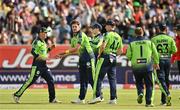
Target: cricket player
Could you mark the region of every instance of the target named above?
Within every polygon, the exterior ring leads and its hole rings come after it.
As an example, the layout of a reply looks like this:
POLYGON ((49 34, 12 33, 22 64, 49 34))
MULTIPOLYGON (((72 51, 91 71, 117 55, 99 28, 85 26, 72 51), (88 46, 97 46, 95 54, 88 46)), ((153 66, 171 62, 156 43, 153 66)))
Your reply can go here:
MULTIPOLYGON (((71 103, 78 104, 84 104, 85 102, 85 97, 87 90, 89 79, 88 71, 86 71, 90 69, 88 68, 91 68, 92 77, 94 76, 95 72, 95 57, 89 41, 89 39, 85 33, 80 31, 81 28, 80 23, 78 20, 73 20, 71 23, 72 32, 71 44, 71 48, 62 53, 58 54, 56 58, 61 58, 73 53, 79 53, 79 66, 80 80, 80 92, 79 97, 75 100, 71 101, 71 103)), ((89 82, 92 83, 92 82, 93 81, 89 82)))
POLYGON ((160 70, 157 70, 157 73, 158 79, 162 86, 162 89, 160 89, 164 91, 163 93, 162 91, 161 100, 161 105, 164 105, 171 106, 171 98, 169 90, 169 79, 170 67, 170 63, 171 55, 175 53, 177 50, 175 43, 175 42, 172 37, 168 36, 167 33, 167 28, 166 24, 162 23, 160 25, 159 23, 159 28, 161 32, 157 35, 151 39, 152 41, 155 45, 158 52, 160 62, 159 60, 159 62, 160 70))
POLYGON ((103 35, 101 33, 102 28, 101 24, 97 23, 96 23, 92 25, 92 30, 93 36, 90 42, 92 48, 94 52, 96 58, 97 58, 100 46, 102 45, 103 39, 103 35))
POLYGON ((25 90, 35 82, 40 75, 43 79, 44 78, 48 85, 49 98, 49 102, 52 103, 59 103, 61 102, 57 100, 55 95, 55 91, 54 82, 51 71, 47 66, 46 61, 48 57, 48 52, 54 48, 55 46, 56 45, 52 45, 52 46, 48 48, 47 44, 46 44, 45 40, 47 36, 46 35, 47 31, 45 27, 42 27, 40 30, 38 38, 33 41, 32 46, 32 50, 31 52, 34 58, 33 60, 32 67, 29 79, 24 83, 18 91, 13 94, 13 98, 16 103, 19 103, 20 98, 23 94, 25 90))
MULTIPOLYGON (((95 66, 97 63, 98 57, 97 59, 98 55, 99 49, 102 44, 103 40, 103 35, 101 34, 102 28, 101 24, 97 23, 96 23, 92 25, 92 32, 93 36, 90 42, 92 48, 95 55, 95 66)), ((104 101, 103 95, 102 91, 100 97, 102 102, 103 101, 104 101)), ((95 77, 95 75, 93 79, 94 81, 95 77)))
POLYGON ((145 82, 146 89, 146 93, 145 97, 146 103, 145 107, 151 107, 155 106, 153 104, 154 81, 153 70, 153 65, 155 70, 159 68, 159 60, 157 51, 155 46, 151 41, 144 38, 143 35, 144 33, 142 28, 141 27, 137 27, 135 30, 135 33, 137 36, 134 41, 131 42, 128 47, 126 55, 127 57, 131 62, 132 66, 132 70, 136 81, 137 94, 138 96, 137 101, 140 105, 142 103, 144 94, 144 84, 145 82))
POLYGON ((112 20, 107 20, 106 25, 105 27, 107 32, 104 36, 102 45, 100 47, 98 54, 98 60, 96 66, 96 76, 94 80, 93 92, 94 96, 95 96, 93 100, 88 103, 90 104, 94 104, 100 102, 101 102, 101 90, 102 82, 107 72, 108 80, 109 78, 110 90, 110 101, 107 103, 112 104, 116 104, 117 95, 116 90, 116 56, 121 54, 121 51, 123 46, 121 37, 115 32, 114 33, 115 26, 115 22, 112 20))

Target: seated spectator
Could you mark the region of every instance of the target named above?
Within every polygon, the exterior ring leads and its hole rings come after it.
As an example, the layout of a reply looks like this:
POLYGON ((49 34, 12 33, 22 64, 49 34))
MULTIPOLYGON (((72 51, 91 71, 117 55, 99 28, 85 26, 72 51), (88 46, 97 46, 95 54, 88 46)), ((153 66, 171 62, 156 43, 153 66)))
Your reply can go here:
POLYGON ((0 44, 7 45, 8 45, 8 37, 6 32, 1 32, 0 35, 0 44))
POLYGON ((16 32, 13 32, 10 37, 9 42, 10 45, 19 44, 20 44, 20 40, 16 32))
POLYGON ((69 25, 68 26, 66 18, 61 18, 59 30, 59 37, 58 42, 61 44, 66 43, 70 43, 68 42, 70 38, 70 33, 71 29, 69 25))

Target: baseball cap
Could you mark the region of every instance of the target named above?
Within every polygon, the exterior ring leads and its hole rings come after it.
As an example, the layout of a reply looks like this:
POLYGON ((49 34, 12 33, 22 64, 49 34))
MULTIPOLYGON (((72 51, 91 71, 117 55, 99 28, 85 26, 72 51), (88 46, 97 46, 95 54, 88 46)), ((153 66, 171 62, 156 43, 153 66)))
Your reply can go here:
POLYGON ((46 27, 41 27, 39 31, 40 32, 38 33, 43 32, 47 33, 48 31, 46 27))
POLYGON ((134 5, 132 6, 139 7, 142 5, 138 2, 136 1, 132 4, 134 5))
POLYGON ((167 27, 166 23, 160 23, 159 25, 159 29, 162 30, 163 30, 167 27))
POLYGON ((159 28, 165 28, 167 26, 166 23, 160 23, 159 26, 159 28))
POLYGON ((110 25, 115 26, 115 22, 112 20, 107 20, 106 25, 110 25))
POLYGON ((102 28, 101 24, 97 23, 96 23, 92 25, 92 28, 99 28, 97 29, 102 30, 102 28))

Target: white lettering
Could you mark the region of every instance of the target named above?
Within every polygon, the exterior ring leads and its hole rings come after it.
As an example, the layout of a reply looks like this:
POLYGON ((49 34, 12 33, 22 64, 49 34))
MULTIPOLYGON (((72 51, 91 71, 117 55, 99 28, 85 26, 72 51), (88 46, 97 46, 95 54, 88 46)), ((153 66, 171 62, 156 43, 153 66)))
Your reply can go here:
POLYGON ((117 57, 117 63, 121 63, 122 68, 123 67, 125 67, 129 66, 130 63, 128 61, 126 56, 119 56, 121 57, 117 57))
POLYGON ((73 82, 77 80, 75 75, 54 75, 54 80, 57 82, 63 82, 61 81, 69 82, 73 82))
POLYGON ((9 60, 7 60, 7 59, 3 61, 2 66, 4 68, 13 68, 17 67, 20 62, 26 51, 26 49, 22 48, 24 49, 21 49, 14 63, 13 64, 9 64, 9 60))
POLYGON ((54 68, 58 66, 61 60, 62 59, 52 59, 48 61, 50 64, 47 64, 49 68, 54 68))
POLYGON ((39 77, 36 81, 36 83, 46 83, 46 82, 43 78, 39 77))
POLYGON ((32 55, 30 54, 26 54, 22 59, 21 64, 20 62, 20 67, 23 68, 31 68, 31 64, 27 64, 28 59, 32 57, 32 55))
POLYGON ((22 82, 26 81, 27 77, 26 75, 0 75, 0 81, 5 82, 13 82, 24 81, 22 82))
POLYGON ((75 55, 70 55, 72 56, 67 56, 64 60, 63 65, 66 67, 77 67, 77 64, 79 60, 79 56, 75 55))
POLYGON ((180 80, 180 75, 176 74, 178 75, 169 75, 169 80, 171 81, 175 81, 179 82, 180 80))
MULTIPOLYGON (((32 64, 27 62, 29 61, 27 60, 31 59, 32 55, 30 53, 26 54, 25 55, 26 49, 24 48, 22 49, 21 49, 18 55, 17 56, 17 57, 13 63, 14 64, 10 64, 10 60, 9 59, 5 59, 2 63, 2 67, 5 68, 17 68, 19 66, 21 68, 31 68, 31 66, 32 64)), ((65 59, 63 61, 63 66, 68 67, 76 67, 78 66, 79 56, 77 55, 72 55, 65 57, 65 59)), ((123 56, 117 57, 117 63, 120 63, 122 67, 124 67, 131 66, 131 62, 127 60, 127 58, 124 54, 123 56)), ((62 59, 51 59, 47 61, 49 63, 47 64, 49 68, 56 68, 59 64, 61 60, 62 59)))

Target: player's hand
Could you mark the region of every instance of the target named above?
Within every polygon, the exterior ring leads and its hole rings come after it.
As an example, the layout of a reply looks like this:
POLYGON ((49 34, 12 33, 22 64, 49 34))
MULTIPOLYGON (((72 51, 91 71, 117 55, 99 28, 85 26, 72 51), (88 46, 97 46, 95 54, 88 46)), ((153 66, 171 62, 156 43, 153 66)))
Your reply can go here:
POLYGON ((159 64, 154 64, 153 67, 155 70, 159 70, 160 69, 159 64))
POLYGON ((47 47, 50 48, 51 51, 53 49, 57 46, 54 44, 50 45, 47 47))
POLYGON ((97 59, 100 59, 101 54, 100 56, 98 53, 97 59))
POLYGON ((64 55, 59 54, 54 57, 56 59, 60 59, 64 57, 64 55))
POLYGON ((51 49, 53 49, 57 46, 55 44, 52 44, 51 49))

